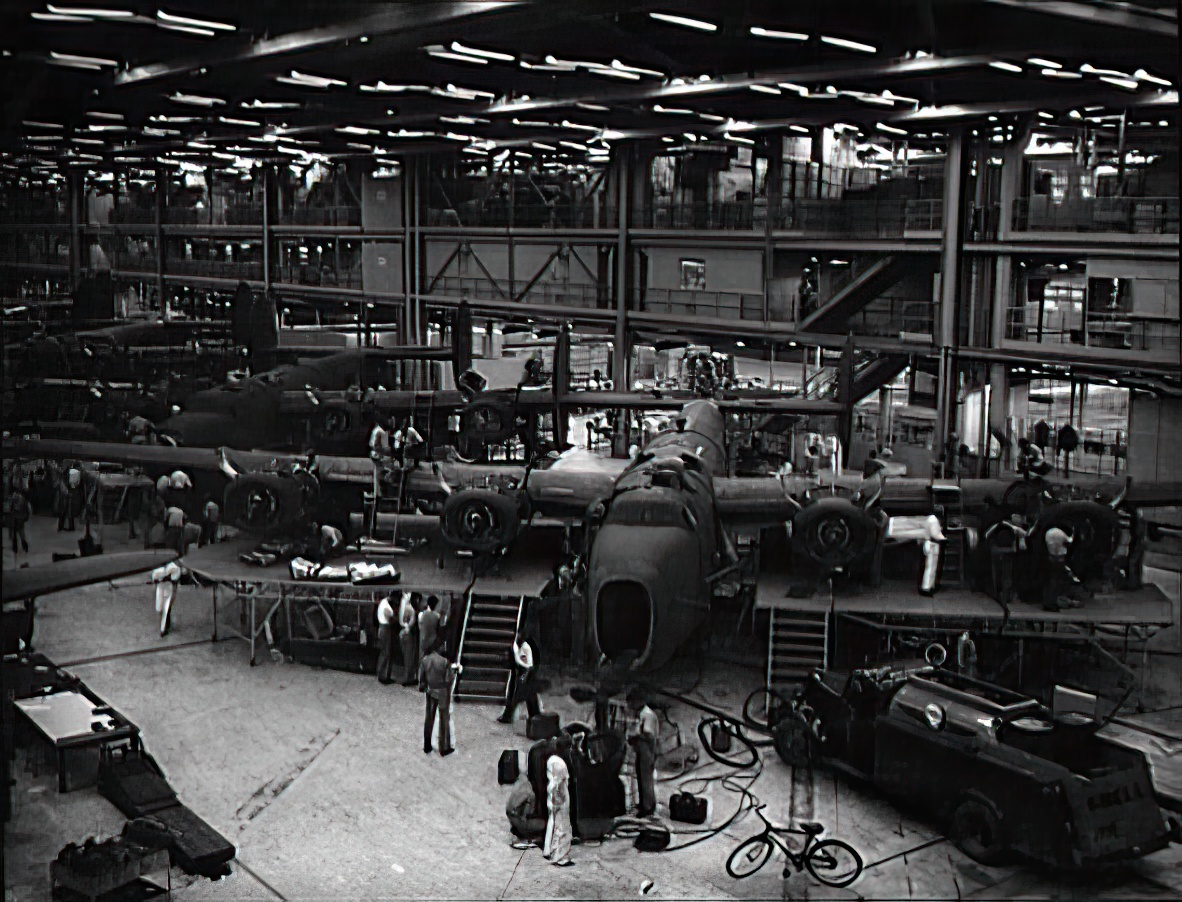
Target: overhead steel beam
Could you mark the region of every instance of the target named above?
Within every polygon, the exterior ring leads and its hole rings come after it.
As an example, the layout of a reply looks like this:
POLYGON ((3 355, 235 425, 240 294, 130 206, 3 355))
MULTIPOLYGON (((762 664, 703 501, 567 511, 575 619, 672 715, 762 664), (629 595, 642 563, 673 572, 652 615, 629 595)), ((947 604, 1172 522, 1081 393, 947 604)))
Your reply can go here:
POLYGON ((1112 27, 1178 38, 1178 16, 1165 11, 1133 6, 1128 3, 1096 2, 1083 3, 1070 0, 985 0, 989 4, 1019 9, 1028 12, 1066 18, 1104 27, 1112 27))
POLYGON ((139 66, 117 74, 114 83, 117 87, 139 85, 173 76, 183 75, 199 68, 251 62, 288 54, 307 52, 359 37, 396 33, 401 35, 444 24, 463 21, 491 14, 501 14, 528 5, 525 0, 466 0, 453 3, 383 5, 382 12, 338 24, 261 39, 230 51, 213 49, 210 53, 178 61, 171 61, 139 66))

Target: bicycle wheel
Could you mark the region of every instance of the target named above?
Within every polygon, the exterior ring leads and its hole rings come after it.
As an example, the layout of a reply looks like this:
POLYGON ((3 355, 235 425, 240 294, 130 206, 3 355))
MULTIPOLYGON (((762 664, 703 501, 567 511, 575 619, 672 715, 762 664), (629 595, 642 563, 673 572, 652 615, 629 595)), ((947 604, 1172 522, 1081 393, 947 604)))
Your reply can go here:
POLYGON ((726 862, 726 869, 731 878, 740 879, 749 877, 760 869, 768 860, 773 850, 771 841, 764 835, 759 835, 748 839, 735 849, 726 862))
POLYGON ((862 872, 863 864, 861 857, 851 846, 842 841, 830 839, 818 842, 810 850, 804 862, 808 870, 816 879, 825 884, 836 887, 844 887, 853 882, 862 872))

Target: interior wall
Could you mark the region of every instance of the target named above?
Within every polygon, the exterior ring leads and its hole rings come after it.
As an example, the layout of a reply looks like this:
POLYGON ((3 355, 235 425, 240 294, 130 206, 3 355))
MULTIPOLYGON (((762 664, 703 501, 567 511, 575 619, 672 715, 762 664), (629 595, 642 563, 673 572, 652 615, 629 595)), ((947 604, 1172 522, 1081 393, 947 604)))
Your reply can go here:
POLYGON ((1182 454, 1177 453, 1182 444, 1182 399, 1157 397, 1140 391, 1132 397, 1128 449, 1128 475, 1138 481, 1182 481, 1182 454))

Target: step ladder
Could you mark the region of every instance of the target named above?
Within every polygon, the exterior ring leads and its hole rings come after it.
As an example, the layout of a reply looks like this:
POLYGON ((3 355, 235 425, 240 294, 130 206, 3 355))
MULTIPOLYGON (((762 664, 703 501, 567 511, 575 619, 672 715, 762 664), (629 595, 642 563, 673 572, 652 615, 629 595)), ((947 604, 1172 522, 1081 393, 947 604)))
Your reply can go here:
POLYGON ((963 495, 958 481, 938 480, 932 482, 929 488, 934 513, 940 521, 946 539, 941 557, 939 581, 940 586, 946 588, 963 587, 966 583, 966 554, 965 543, 966 533, 963 511, 963 495))
POLYGON ((465 618, 457 658, 463 669, 453 692, 456 699, 505 703, 513 674, 512 655, 514 638, 520 625, 524 604, 524 597, 515 600, 498 597, 470 595, 465 611, 465 618))
POLYGON ((827 666, 828 613, 772 609, 770 613, 767 676, 768 694, 777 693, 789 699, 793 692, 810 677, 813 671, 827 666))
POLYGON ((399 472, 397 490, 390 492, 383 491, 384 486, 375 467, 374 477, 371 490, 363 493, 364 528, 366 536, 371 539, 392 541, 396 538, 397 520, 387 521, 393 524, 387 528, 380 525, 379 513, 401 513, 401 499, 405 476, 405 471, 399 472))

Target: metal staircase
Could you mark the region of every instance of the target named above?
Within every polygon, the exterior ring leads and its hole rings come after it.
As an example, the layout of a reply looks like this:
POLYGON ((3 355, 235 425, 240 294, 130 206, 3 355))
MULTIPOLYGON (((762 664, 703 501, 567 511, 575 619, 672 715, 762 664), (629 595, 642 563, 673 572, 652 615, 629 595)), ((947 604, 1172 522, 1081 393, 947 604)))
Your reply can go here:
POLYGON ((471 595, 466 609, 457 658, 462 667, 454 692, 456 699, 505 702, 513 673, 512 660, 513 641, 521 620, 524 598, 512 600, 502 598, 471 595))
POLYGON ((941 555, 939 585, 945 588, 962 587, 966 582, 965 542, 966 534, 963 512, 962 489, 956 481, 936 481, 929 486, 933 509, 942 526, 946 541, 941 555))
POLYGON ((810 612, 772 609, 770 613, 767 682, 768 693, 777 692, 787 697, 817 669, 827 665, 828 616, 827 612, 810 612))

